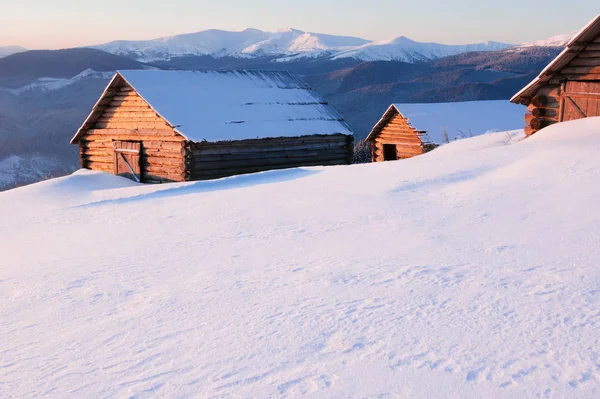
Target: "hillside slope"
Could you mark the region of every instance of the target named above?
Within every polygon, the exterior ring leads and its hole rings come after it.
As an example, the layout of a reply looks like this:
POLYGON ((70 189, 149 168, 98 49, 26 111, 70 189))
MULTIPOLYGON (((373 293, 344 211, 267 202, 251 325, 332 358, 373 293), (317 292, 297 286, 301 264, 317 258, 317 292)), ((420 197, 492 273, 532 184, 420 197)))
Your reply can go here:
POLYGON ((592 398, 600 396, 598 325, 600 321, 600 217, 598 213, 600 161, 599 117, 554 126, 520 143, 522 132, 494 134, 458 141, 411 160, 366 165, 293 169, 206 182, 144 186, 106 174, 86 172, 0 193, 0 316, 1 390, 17 397, 230 397, 379 397, 512 398, 533 397, 592 398))

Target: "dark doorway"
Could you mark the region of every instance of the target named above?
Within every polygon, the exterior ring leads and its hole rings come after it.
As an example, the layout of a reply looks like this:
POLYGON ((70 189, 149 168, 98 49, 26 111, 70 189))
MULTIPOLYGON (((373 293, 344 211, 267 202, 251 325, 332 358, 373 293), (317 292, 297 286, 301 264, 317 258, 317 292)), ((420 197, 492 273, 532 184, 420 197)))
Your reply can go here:
POLYGON ((397 160, 397 156, 396 145, 392 144, 384 144, 383 147, 383 151, 384 161, 393 161, 397 160))

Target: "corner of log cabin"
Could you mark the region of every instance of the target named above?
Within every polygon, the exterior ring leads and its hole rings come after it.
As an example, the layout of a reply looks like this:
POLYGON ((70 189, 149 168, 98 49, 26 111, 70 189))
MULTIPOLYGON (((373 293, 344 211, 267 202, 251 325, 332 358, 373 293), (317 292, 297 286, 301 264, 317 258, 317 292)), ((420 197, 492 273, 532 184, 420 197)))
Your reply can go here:
POLYGON ((161 117, 122 79, 116 79, 112 87, 109 87, 93 112, 78 141, 80 152, 81 166, 84 168, 112 173, 114 169, 114 158, 113 141, 132 141, 141 143, 142 166, 141 166, 142 182, 176 182, 189 180, 191 155, 185 138, 179 134, 161 117))
POLYGON ((537 78, 513 98, 512 101, 528 105, 527 112, 524 117, 525 123, 525 133, 529 136, 555 123, 594 116, 600 116, 600 17, 597 17, 573 38, 563 53, 553 60, 537 78))

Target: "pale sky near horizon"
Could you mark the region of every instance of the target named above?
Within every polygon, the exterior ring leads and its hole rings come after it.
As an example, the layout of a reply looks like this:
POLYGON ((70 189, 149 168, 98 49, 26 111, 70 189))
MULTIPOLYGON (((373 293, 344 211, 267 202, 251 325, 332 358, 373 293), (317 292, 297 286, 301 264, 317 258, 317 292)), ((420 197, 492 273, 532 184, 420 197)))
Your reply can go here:
POLYGON ((599 0, 570 0, 569 7, 564 7, 564 1, 545 0, 542 8, 537 0, 503 0, 499 1, 479 0, 373 0, 367 1, 345 0, 305 0, 292 2, 284 0, 223 0, 219 1, 193 0, 108 0, 97 2, 81 0, 0 0, 0 45, 21 45, 30 49, 50 49, 99 44, 115 40, 141 40, 211 29, 240 30, 250 27, 270 31, 288 27, 314 32, 361 37, 372 40, 380 40, 403 36, 419 41, 431 41, 448 44, 470 43, 489 40, 512 43, 541 39, 578 30, 600 12, 599 0))

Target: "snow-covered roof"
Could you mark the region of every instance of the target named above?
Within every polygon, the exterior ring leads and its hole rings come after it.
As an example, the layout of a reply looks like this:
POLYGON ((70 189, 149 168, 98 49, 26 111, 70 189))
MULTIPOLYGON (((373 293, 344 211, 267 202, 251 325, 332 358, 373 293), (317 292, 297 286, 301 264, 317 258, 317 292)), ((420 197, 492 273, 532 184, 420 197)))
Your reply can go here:
POLYGON ((594 39, 600 35, 600 14, 593 19, 575 35, 567 44, 566 48, 547 66, 542 71, 536 78, 511 98, 511 102, 527 105, 540 87, 547 83, 554 75, 565 67, 585 49, 594 39))
POLYGON ((455 102, 443 103, 430 103, 422 104, 416 103, 392 104, 370 134, 369 138, 378 133, 393 116, 399 114, 408 119, 409 123, 416 128, 421 139, 425 143, 443 144, 445 140, 444 130, 450 141, 477 135, 492 131, 503 131, 522 128, 524 107, 520 105, 516 105, 504 100, 491 100, 489 101, 455 102))
MULTIPOLYGON (((314 135, 353 134, 340 115, 330 106, 297 75, 284 71, 176 71, 154 70, 126 70, 117 72, 115 78, 120 77, 182 136, 191 141, 222 141, 314 135)), ((75 142, 94 116, 94 111, 72 141, 75 142)))

